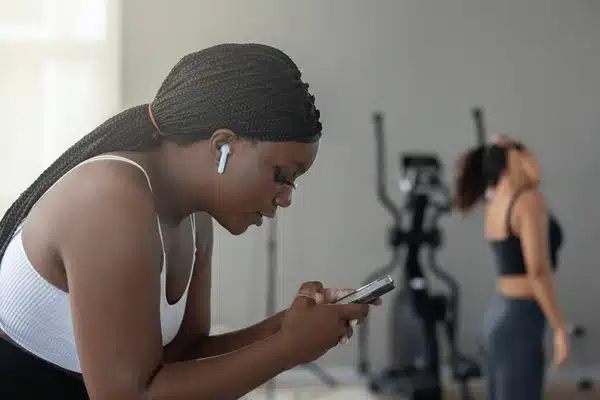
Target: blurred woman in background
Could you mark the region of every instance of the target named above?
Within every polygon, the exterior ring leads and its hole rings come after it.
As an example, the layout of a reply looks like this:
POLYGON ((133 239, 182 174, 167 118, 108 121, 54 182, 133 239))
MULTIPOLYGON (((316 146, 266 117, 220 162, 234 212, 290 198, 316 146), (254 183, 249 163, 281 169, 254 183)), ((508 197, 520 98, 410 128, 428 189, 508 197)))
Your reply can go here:
POLYGON ((479 146, 468 151, 460 158, 454 184, 454 206, 463 213, 469 212, 479 200, 487 198, 485 209, 484 234, 492 249, 498 270, 496 289, 484 318, 484 342, 488 400, 536 400, 542 398, 545 365, 544 352, 544 335, 547 322, 554 331, 554 366, 562 365, 567 361, 569 352, 568 336, 554 289, 553 276, 557 266, 558 251, 562 243, 562 233, 559 224, 549 212, 538 187, 540 180, 540 167, 533 154, 521 144, 505 137, 496 137, 491 145, 479 146))

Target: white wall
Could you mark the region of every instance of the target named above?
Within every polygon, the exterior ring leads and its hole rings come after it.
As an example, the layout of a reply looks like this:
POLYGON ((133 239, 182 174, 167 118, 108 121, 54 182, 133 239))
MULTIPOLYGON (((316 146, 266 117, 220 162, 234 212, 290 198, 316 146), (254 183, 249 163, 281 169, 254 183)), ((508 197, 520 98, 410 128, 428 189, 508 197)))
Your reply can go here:
MULTIPOLYGON (((476 104, 486 107, 489 131, 516 135, 537 151, 541 160, 548 199, 563 222, 568 236, 557 286, 567 318, 587 325, 592 335, 600 335, 600 322, 592 305, 600 302, 596 245, 600 235, 597 176, 600 160, 597 156, 600 95, 600 4, 590 0, 445 0, 407 0, 251 1, 148 0, 141 2, 124 2, 124 104, 128 106, 151 100, 168 71, 184 54, 224 41, 261 42, 281 47, 299 64, 316 97, 323 118, 324 134, 320 154, 312 170, 303 178, 292 208, 280 214, 281 261, 279 307, 286 307, 301 281, 318 279, 332 286, 355 286, 376 267, 387 263, 386 232, 390 220, 377 201, 374 190, 374 146, 371 115, 375 109, 386 112, 389 170, 395 173, 399 152, 409 150, 436 150, 449 166, 464 148, 475 142, 469 109, 476 104)), ((215 321, 238 329, 264 317, 266 227, 236 238, 218 230, 215 253, 214 296, 215 321)), ((457 216, 445 219, 446 246, 439 258, 442 265, 457 276, 463 288, 462 343, 466 350, 474 352, 481 315, 493 286, 494 269, 490 253, 482 237, 480 213, 464 220, 457 216)), ((373 312, 372 347, 379 366, 386 358, 388 307, 373 312)), ((321 362, 325 364, 347 365, 355 362, 355 345, 334 349, 321 362)), ((590 341, 587 348, 590 357, 600 359, 600 349, 590 341)))

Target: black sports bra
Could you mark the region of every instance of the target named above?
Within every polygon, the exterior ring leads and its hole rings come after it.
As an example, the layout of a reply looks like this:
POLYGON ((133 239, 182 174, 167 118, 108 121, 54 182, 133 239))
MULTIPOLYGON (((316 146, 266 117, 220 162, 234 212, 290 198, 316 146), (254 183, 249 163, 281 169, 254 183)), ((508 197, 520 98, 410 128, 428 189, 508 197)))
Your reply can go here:
MULTIPOLYGON (((516 192, 510 202, 506 213, 505 222, 508 235, 505 239, 499 240, 491 240, 490 244, 496 260, 499 275, 503 276, 508 275, 526 275, 527 271, 521 245, 520 237, 512 232, 510 221, 512 210, 516 201, 521 194, 534 187, 526 186, 516 192)), ((558 253, 563 241, 563 233, 560 225, 552 213, 549 213, 549 246, 550 264, 553 271, 557 270, 558 262, 558 253)))

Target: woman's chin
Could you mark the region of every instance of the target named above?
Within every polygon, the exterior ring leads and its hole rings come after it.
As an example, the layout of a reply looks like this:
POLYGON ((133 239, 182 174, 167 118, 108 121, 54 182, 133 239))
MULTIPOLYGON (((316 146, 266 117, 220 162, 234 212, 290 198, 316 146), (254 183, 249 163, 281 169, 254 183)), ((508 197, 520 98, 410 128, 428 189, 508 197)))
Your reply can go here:
POLYGON ((230 218, 225 221, 219 221, 222 227, 226 229, 230 233, 235 236, 240 235, 244 233, 248 230, 250 226, 262 226, 262 218, 257 218, 253 215, 244 214, 242 215, 230 218))
POLYGON ((246 224, 245 225, 237 224, 236 225, 226 228, 231 234, 237 236, 242 234, 246 232, 248 229, 250 225, 246 224))

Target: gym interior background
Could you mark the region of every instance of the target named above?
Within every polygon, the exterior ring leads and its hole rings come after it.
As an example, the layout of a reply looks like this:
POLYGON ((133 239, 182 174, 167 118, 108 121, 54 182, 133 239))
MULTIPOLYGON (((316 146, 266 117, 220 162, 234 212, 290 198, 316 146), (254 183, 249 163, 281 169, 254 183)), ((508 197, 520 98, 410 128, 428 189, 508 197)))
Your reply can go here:
MULTIPOLYGON (((532 147, 542 162, 544 192, 565 228, 566 240, 557 281, 559 296, 568 320, 585 326, 590 335, 579 345, 591 362, 600 364, 600 320, 593 305, 600 304, 598 248, 600 233, 599 188, 597 182, 600 116, 600 2, 589 0, 443 0, 327 0, 283 1, 125 0, 22 0, 18 2, 3 1, 0 10, 0 103, 3 142, 0 151, 1 208, 4 212, 18 193, 62 150, 116 110, 151 101, 162 79, 182 55, 223 41, 260 42, 281 47, 299 64, 322 112, 324 131, 320 154, 312 170, 302 178, 291 208, 279 213, 279 241, 278 310, 287 306, 302 280, 320 280, 330 286, 355 287, 374 269, 390 262, 386 239, 390 219, 375 195, 375 146, 371 116, 374 111, 385 112, 389 187, 397 188, 399 152, 417 150, 437 152, 444 162, 448 180, 459 153, 476 142, 469 110, 477 104, 485 109, 488 132, 513 135, 532 147)), ((233 330, 251 324, 265 317, 267 225, 236 238, 217 228, 214 258, 213 323, 233 330)), ((481 316, 493 286, 494 264, 481 232, 481 212, 466 218, 453 214, 442 219, 445 243, 439 257, 440 265, 458 279, 462 290, 460 341, 465 353, 476 354, 481 316)), ((375 369, 385 365, 389 338, 389 308, 385 305, 371 314, 370 345, 375 369)), ((355 369, 356 347, 354 341, 331 352, 318 363, 337 376, 350 376, 355 369)))

